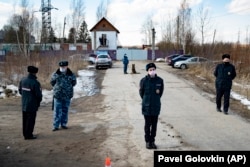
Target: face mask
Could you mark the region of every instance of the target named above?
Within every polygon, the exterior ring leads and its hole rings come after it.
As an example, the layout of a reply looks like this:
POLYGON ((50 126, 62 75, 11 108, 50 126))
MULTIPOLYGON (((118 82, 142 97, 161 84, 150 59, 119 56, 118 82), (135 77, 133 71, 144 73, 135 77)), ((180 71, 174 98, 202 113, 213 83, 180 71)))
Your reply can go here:
POLYGON ((224 62, 225 65, 229 65, 229 62, 224 62))
POLYGON ((154 77, 156 73, 156 72, 157 71, 153 70, 148 72, 151 77, 154 77))
POLYGON ((65 72, 66 70, 66 68, 60 67, 60 72, 65 72))

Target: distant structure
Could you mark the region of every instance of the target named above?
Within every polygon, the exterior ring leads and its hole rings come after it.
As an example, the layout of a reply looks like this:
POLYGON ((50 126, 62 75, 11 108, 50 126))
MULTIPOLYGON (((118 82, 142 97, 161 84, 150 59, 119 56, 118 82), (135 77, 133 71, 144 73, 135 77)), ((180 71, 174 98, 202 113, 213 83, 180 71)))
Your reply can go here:
POLYGON ((42 43, 46 43, 48 39, 48 37, 51 31, 51 10, 54 9, 59 10, 51 5, 51 0, 41 0, 41 5, 40 10, 42 13, 42 35, 41 39, 42 43))

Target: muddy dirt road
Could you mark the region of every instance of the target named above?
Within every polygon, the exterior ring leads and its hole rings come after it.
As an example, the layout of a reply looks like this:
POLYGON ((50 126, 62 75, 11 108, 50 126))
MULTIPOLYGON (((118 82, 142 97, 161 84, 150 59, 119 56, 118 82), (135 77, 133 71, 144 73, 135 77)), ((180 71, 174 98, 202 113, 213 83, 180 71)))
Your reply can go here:
MULTIPOLYGON (((104 166, 104 160, 108 154, 111 158, 112 166, 121 167, 153 167, 153 150, 147 150, 145 147, 143 127, 144 129, 144 120, 141 114, 141 100, 138 92, 140 79, 146 75, 145 66, 146 62, 135 62, 131 61, 130 64, 135 63, 138 74, 131 74, 123 75, 122 62, 115 62, 112 69, 104 70, 98 70, 96 79, 101 90, 100 93, 93 96, 80 98, 72 101, 71 110, 69 114, 69 129, 52 132, 52 117, 51 104, 42 105, 38 113, 35 129, 38 139, 34 140, 24 140, 21 131, 21 125, 20 98, 0 100, 0 166, 7 167, 59 166, 66 167, 70 166, 79 167, 86 166, 96 167, 104 166)), ((216 112, 214 103, 209 100, 195 85, 172 74, 167 72, 170 67, 162 63, 157 64, 157 73, 164 79, 165 87, 164 95, 162 97, 162 109, 159 119, 156 142, 160 150, 250 150, 250 124, 246 121, 231 112, 227 115, 216 112)))

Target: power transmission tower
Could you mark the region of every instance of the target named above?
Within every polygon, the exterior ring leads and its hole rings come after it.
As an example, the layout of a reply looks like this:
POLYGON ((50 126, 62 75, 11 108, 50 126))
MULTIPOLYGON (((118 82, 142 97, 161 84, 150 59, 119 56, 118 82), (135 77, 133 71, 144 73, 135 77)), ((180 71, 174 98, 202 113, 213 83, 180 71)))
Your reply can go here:
POLYGON ((41 43, 45 44, 45 50, 46 48, 46 44, 48 41, 48 37, 51 31, 51 10, 54 9, 59 10, 51 5, 51 0, 41 0, 41 6, 40 10, 42 13, 42 30, 41 43))

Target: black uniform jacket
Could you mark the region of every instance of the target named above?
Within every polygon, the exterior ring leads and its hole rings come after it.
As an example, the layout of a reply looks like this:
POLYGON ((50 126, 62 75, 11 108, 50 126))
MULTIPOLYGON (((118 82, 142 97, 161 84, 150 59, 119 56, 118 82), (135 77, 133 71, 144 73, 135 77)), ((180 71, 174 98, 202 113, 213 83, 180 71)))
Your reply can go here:
POLYGON ((214 72, 214 77, 215 75, 216 79, 215 85, 216 89, 222 89, 226 90, 231 89, 232 85, 232 80, 236 77, 236 73, 234 65, 230 64, 231 63, 225 64, 226 63, 222 63, 217 65, 214 72))
POLYGON ((36 76, 32 74, 28 74, 28 76, 22 79, 19 84, 19 92, 22 96, 22 111, 27 112, 36 112, 38 109, 42 100, 42 93, 40 84, 37 80, 37 78, 36 76))
POLYGON ((143 115, 156 116, 160 114, 161 104, 161 103, 160 99, 163 93, 164 89, 164 84, 163 79, 157 76, 157 75, 153 78, 152 78, 148 75, 141 79, 140 84, 139 93, 142 99, 142 113, 143 115))

